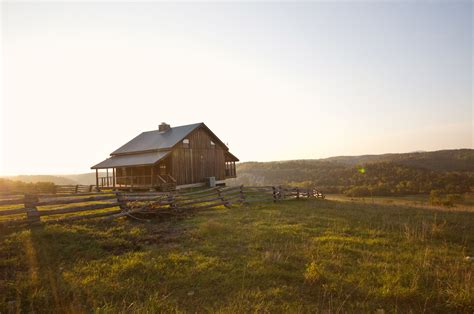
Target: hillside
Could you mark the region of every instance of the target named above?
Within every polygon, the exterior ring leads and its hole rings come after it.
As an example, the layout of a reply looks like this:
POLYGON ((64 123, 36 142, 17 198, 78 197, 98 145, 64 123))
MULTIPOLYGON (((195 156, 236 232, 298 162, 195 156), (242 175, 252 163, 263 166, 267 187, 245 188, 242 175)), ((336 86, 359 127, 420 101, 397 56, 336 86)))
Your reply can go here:
POLYGON ((62 175, 62 176, 68 179, 72 180, 78 184, 89 185, 94 184, 95 186, 96 182, 96 177, 95 173, 91 172, 89 173, 78 174, 62 175))
POLYGON ((3 176, 2 178, 29 183, 47 182, 51 182, 58 185, 72 185, 81 184, 86 185, 95 184, 95 173, 91 173, 77 174, 55 175, 29 175, 7 176, 3 176))
POLYGON ((402 195, 428 193, 433 190, 442 190, 447 193, 462 193, 470 191, 474 184, 474 150, 462 149, 464 150, 451 150, 402 154, 373 155, 337 157, 315 160, 301 160, 270 162, 248 162, 239 164, 237 169, 238 179, 232 180, 231 184, 259 185, 285 185, 316 186, 326 192, 337 193, 347 193, 356 192, 353 196, 376 195, 402 195))
POLYGON ((405 153, 389 154, 373 155, 351 156, 340 156, 327 158, 322 160, 328 161, 332 161, 348 165, 356 165, 380 162, 389 162, 412 167, 428 169, 438 171, 474 171, 474 149, 459 149, 457 150, 444 150, 429 152, 419 152, 405 153))
MULTIPOLYGON (((228 180, 228 184, 233 185, 241 184, 250 185, 283 185, 316 186, 328 193, 345 193, 362 196, 367 195, 394 195, 425 194, 435 189, 443 190, 447 193, 463 193, 471 190, 474 186, 474 149, 459 149, 457 150, 445 150, 430 152, 420 152, 392 154, 353 156, 340 156, 323 159, 279 161, 271 162, 244 162, 237 165, 238 179, 228 180), (363 166, 364 174, 359 171, 363 166)), ((6 178, 26 182, 52 182, 56 184, 95 184, 95 173, 91 173, 51 176, 47 175, 15 176, 6 178)))
POLYGON ((16 176, 5 176, 1 178, 9 179, 15 181, 19 181, 27 183, 50 182, 55 184, 60 185, 79 184, 74 180, 73 180, 61 175, 20 175, 16 176))

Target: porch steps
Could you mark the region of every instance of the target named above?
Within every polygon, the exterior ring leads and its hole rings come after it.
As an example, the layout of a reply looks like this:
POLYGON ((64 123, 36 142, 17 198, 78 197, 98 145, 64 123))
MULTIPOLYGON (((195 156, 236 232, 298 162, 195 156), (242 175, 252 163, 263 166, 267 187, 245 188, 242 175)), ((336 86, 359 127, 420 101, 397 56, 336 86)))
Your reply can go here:
POLYGON ((176 183, 172 182, 168 182, 166 183, 162 183, 158 188, 159 191, 165 192, 172 191, 176 190, 176 183))

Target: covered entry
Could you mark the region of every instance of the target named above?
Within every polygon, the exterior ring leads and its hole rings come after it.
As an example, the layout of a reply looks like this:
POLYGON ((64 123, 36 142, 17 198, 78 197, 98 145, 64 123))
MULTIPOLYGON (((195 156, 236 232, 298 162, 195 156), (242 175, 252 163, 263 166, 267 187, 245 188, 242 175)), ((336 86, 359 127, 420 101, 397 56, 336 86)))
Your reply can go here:
POLYGON ((162 190, 173 189, 176 185, 176 181, 171 175, 171 159, 169 156, 169 151, 164 152, 159 152, 136 154, 114 156, 96 165, 92 168, 96 170, 96 183, 99 188, 152 188, 162 190), (102 175, 99 174, 99 170, 106 170, 102 175))

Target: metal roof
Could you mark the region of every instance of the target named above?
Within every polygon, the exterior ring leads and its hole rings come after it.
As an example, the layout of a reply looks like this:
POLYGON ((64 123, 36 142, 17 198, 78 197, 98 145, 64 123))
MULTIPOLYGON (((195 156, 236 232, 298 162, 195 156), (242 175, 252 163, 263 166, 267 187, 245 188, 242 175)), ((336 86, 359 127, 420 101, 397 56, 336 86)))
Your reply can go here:
POLYGON ((129 166, 136 166, 149 165, 154 164, 168 155, 172 151, 168 150, 168 151, 153 152, 147 153, 132 154, 128 155, 123 155, 113 156, 90 168, 92 169, 100 169, 120 167, 129 166))
POLYGON ((159 130, 155 130, 142 133, 127 143, 110 154, 115 155, 139 152, 155 150, 170 149, 187 136, 191 132, 203 124, 204 123, 197 123, 188 125, 173 127, 165 131, 160 132, 159 130))

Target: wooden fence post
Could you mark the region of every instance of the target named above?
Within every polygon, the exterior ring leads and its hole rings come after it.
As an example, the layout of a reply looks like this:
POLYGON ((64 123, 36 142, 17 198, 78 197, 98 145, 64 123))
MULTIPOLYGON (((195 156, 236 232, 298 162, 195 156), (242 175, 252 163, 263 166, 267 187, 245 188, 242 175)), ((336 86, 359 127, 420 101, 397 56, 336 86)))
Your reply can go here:
POLYGON ((117 192, 115 193, 117 200, 118 204, 119 202, 119 207, 122 211, 126 211, 127 209, 126 203, 124 202, 121 192, 117 192))
POLYGON ((296 198, 299 199, 300 198, 300 194, 299 189, 300 188, 296 187, 296 191, 297 193, 296 198))
POLYGON ((169 192, 168 191, 168 195, 167 200, 169 203, 170 208, 176 208, 176 204, 175 199, 173 193, 169 192))
POLYGON ((245 198, 246 200, 243 188, 243 185, 240 185, 240 192, 239 192, 241 200, 242 200, 242 203, 245 203, 245 198))
MULTIPOLYGON (((222 191, 218 188, 216 189, 219 199, 223 202, 225 202, 225 199, 221 192, 222 191)), ((230 205, 227 203, 226 203, 223 205, 227 208, 230 208, 230 205)))
POLYGON ((273 194, 273 201, 276 202, 277 200, 277 194, 276 187, 274 186, 272 186, 273 194))
POLYGON ((30 224, 39 223, 40 221, 40 214, 37 209, 38 198, 37 195, 31 194, 25 194, 24 197, 24 205, 27 216, 27 219, 30 224))

